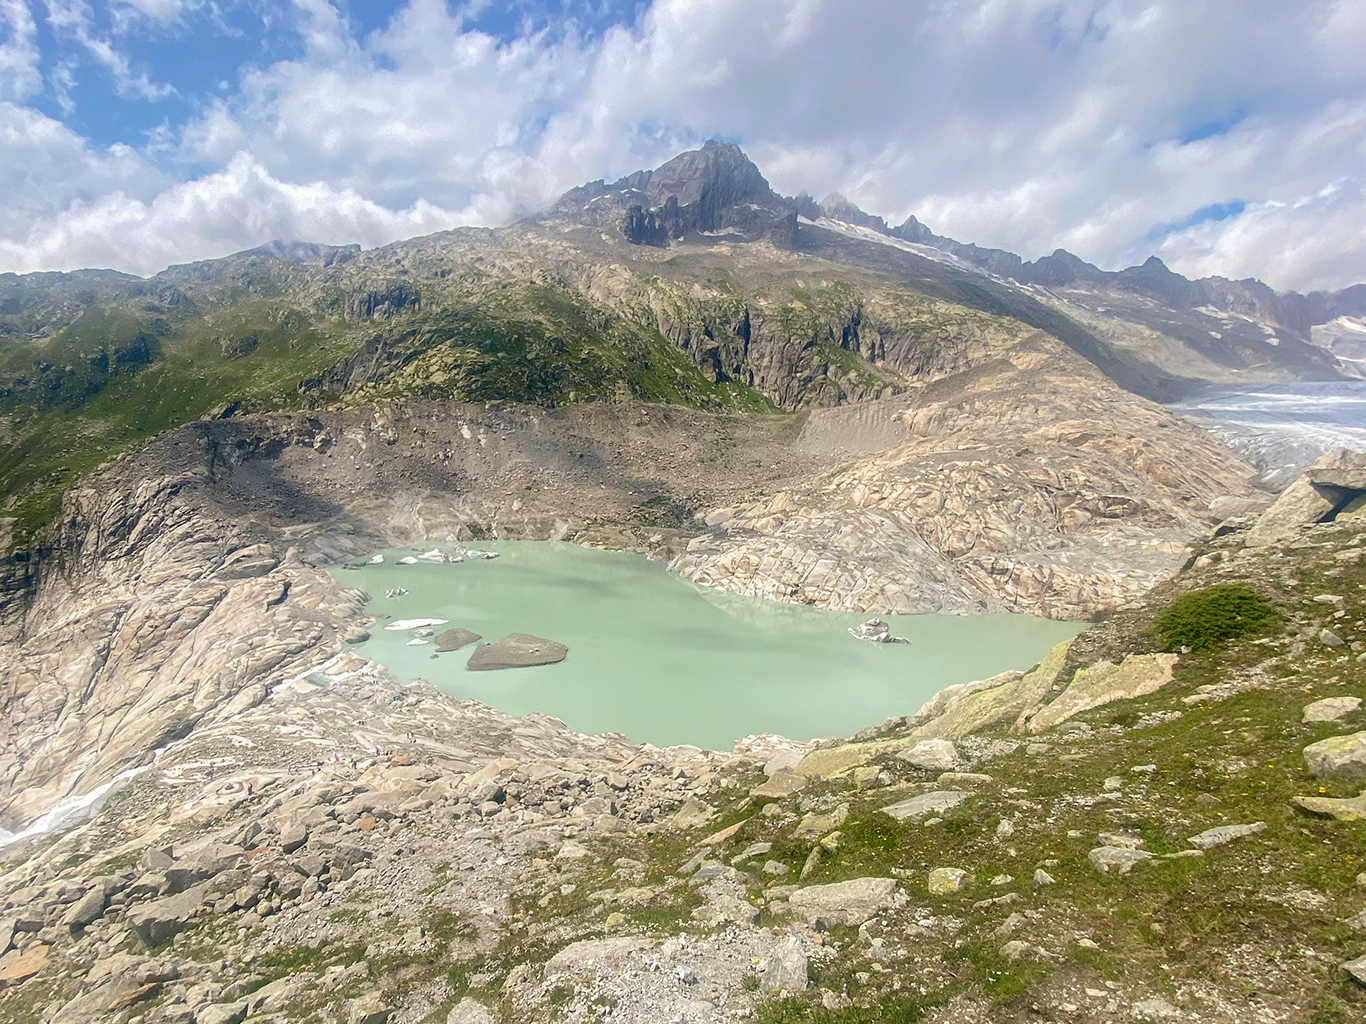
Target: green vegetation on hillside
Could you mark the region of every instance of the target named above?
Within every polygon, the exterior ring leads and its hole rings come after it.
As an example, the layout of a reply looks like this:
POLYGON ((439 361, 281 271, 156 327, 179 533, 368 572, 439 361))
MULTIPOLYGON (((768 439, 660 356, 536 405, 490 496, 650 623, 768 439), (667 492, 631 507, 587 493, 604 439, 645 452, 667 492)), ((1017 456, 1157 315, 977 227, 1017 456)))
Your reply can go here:
POLYGON ((1179 597, 1155 619, 1154 628, 1169 650, 1184 647, 1196 650, 1212 648, 1230 639, 1264 632, 1277 618, 1275 610, 1261 597, 1246 587, 1237 585, 1217 585, 1179 597))
POLYGON ((223 311, 177 319, 123 308, 86 310, 74 324, 47 341, 9 345, 0 360, 0 439, 0 493, 4 496, 0 514, 14 519, 19 534, 32 534, 52 518, 65 490, 101 462, 166 430, 233 406, 245 412, 297 405, 297 381, 342 357, 350 346, 338 324, 315 324, 307 316, 278 302, 254 300, 223 311))

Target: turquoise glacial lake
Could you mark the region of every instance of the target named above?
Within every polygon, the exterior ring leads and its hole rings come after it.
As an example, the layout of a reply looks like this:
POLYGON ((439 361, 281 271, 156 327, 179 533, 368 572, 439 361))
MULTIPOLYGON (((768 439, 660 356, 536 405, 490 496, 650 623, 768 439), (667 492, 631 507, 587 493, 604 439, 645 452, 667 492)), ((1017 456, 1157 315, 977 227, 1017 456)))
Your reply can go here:
POLYGON ((726 749, 747 734, 769 732, 798 739, 847 735, 893 716, 911 714, 939 688, 1037 664, 1052 646, 1078 633, 1083 626, 1018 615, 960 616, 882 616, 909 644, 875 644, 853 638, 846 630, 869 617, 730 595, 684 581, 643 556, 587 549, 563 542, 498 542, 478 546, 498 553, 498 559, 404 565, 397 560, 423 549, 384 550, 384 563, 335 572, 340 581, 371 594, 370 612, 378 617, 370 640, 354 648, 405 679, 420 678, 459 698, 474 699, 511 714, 546 713, 583 732, 621 732, 638 742, 726 749), (387 622, 424 618, 448 620, 429 629, 469 628, 490 642, 517 631, 564 642, 570 654, 559 664, 497 671, 468 672, 464 666, 474 647, 437 655, 434 642, 410 647, 411 630, 385 630, 387 622), (386 598, 386 590, 406 588, 404 597, 386 598))

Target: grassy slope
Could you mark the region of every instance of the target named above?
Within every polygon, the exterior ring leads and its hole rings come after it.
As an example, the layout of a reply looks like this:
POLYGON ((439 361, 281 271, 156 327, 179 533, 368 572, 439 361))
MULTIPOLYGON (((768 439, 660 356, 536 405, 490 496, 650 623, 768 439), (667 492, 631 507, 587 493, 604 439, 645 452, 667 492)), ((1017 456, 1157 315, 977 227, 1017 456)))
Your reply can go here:
POLYGON ((862 390, 904 387, 901 372, 871 363, 841 344, 840 326, 860 312, 867 332, 886 326, 922 335, 925 352, 1009 322, 885 284, 853 269, 809 287, 780 265, 751 260, 740 266, 689 251, 668 262, 665 273, 619 301, 592 301, 553 264, 537 255, 513 254, 505 265, 483 266, 482 251, 398 246, 328 269, 246 256, 173 270, 149 282, 108 275, 57 275, 0 281, 0 511, 22 544, 50 523, 67 488, 99 464, 163 431, 234 406, 246 412, 310 407, 320 403, 406 398, 561 403, 626 398, 714 409, 773 412, 773 401, 737 380, 710 379, 656 329, 651 302, 665 304, 675 321, 710 330, 729 330, 748 303, 806 350, 809 359, 798 367, 821 387, 820 368, 862 390), (298 389, 378 337, 401 352, 398 371, 345 393, 298 389), (402 286, 421 296, 421 303, 384 320, 345 320, 348 296, 402 286), (698 273, 707 277, 706 298, 698 299, 698 273))

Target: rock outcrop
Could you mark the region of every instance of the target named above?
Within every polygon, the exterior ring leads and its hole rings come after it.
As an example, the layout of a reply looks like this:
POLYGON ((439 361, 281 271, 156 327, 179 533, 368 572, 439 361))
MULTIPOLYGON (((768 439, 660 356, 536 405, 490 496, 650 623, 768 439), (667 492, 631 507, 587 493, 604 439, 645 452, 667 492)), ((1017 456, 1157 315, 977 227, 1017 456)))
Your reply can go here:
POLYGON ((1333 519, 1336 514, 1366 493, 1366 454, 1350 452, 1344 449, 1335 449, 1321 457, 1300 477, 1288 487, 1266 511, 1262 513, 1246 536, 1246 544, 1255 547, 1266 547, 1293 540, 1304 527, 1333 519))

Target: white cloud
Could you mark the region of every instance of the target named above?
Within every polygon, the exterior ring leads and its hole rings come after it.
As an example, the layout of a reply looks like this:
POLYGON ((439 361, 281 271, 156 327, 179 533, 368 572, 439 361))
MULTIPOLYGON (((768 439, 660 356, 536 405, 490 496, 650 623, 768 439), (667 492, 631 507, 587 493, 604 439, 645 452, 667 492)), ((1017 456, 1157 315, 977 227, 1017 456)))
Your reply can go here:
MULTIPOLYGON (((37 226, 56 217, 74 203, 87 202, 108 192, 119 191, 149 199, 173 181, 129 146, 120 145, 101 150, 89 145, 84 139, 59 122, 21 105, 0 101, 0 193, 5 199, 0 205, 0 238, 12 241, 31 236, 37 226)), ((42 266, 26 259, 24 266, 42 266)))
POLYGON ((0 99, 22 100, 37 92, 42 87, 39 66, 40 56, 36 40, 37 30, 32 14, 24 0, 0 0, 0 99))
MULTIPOLYGON (((1154 248, 1183 272, 1262 275, 1279 287, 1339 286, 1366 278, 1366 243, 1351 225, 1366 223, 1362 165, 1366 147, 1366 6, 1352 0, 1248 0, 1233 7, 1213 0, 718 0, 654 0, 635 23, 585 39, 570 22, 505 43, 470 28, 470 8, 451 9, 443 0, 411 0, 383 30, 364 36, 327 0, 292 0, 290 17, 304 45, 300 57, 244 71, 239 89, 205 106, 189 124, 155 134, 136 154, 157 184, 154 194, 122 184, 80 192, 55 171, 46 208, 6 217, 0 260, 12 266, 69 265, 100 251, 115 265, 149 268, 225 246, 299 233, 322 240, 386 241, 419 225, 502 221, 586 179, 622 175, 716 134, 740 140, 781 191, 842 192, 893 222, 914 212, 939 232, 1036 257, 1062 245, 1108 268, 1143 260, 1154 248), (1183 223, 1200 208, 1237 199, 1248 205, 1241 215, 1155 237, 1155 225, 1183 223), (266 204, 234 230, 206 224, 242 194, 266 204), (97 242, 101 229, 144 240, 151 249, 97 242)), ((181 18, 198 0, 119 0, 130 14, 162 25, 181 18)), ((79 31, 83 0, 48 0, 79 31)), ((133 70, 95 47, 94 58, 131 82, 133 70)))
POLYGON ((134 69, 127 55, 96 29, 92 10, 85 0, 46 0, 48 24, 57 35, 73 40, 83 48, 92 60, 111 76, 120 96, 142 100, 159 100, 175 94, 175 88, 167 83, 153 81, 146 70, 134 69))
POLYGON ((278 181, 248 154, 238 154, 219 172, 168 187, 147 201, 116 190, 92 200, 76 200, 55 216, 35 222, 26 238, 0 241, 0 263, 18 270, 113 267, 147 275, 173 263, 213 257, 247 248, 274 237, 297 238, 337 244, 356 242, 371 246, 396 238, 410 237, 458 226, 462 219, 421 200, 402 211, 385 208, 349 190, 336 190, 322 184, 299 185, 278 181))

